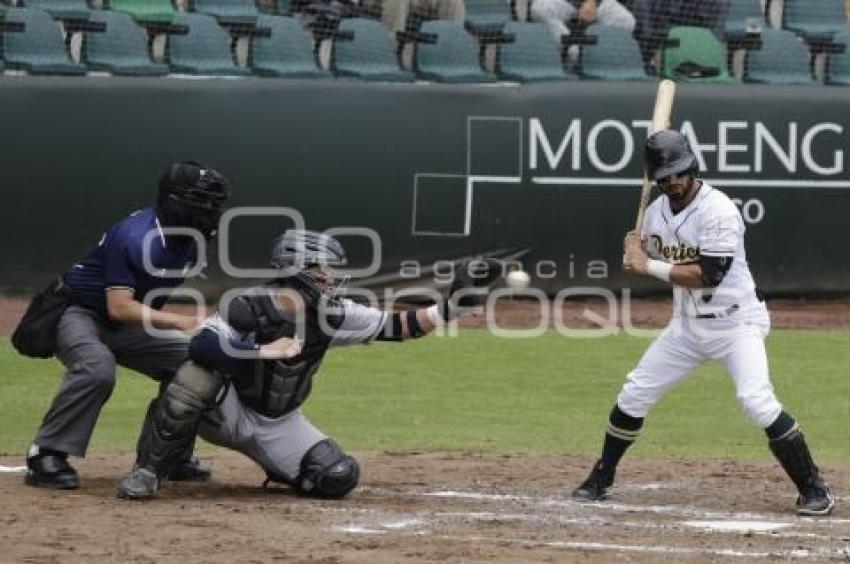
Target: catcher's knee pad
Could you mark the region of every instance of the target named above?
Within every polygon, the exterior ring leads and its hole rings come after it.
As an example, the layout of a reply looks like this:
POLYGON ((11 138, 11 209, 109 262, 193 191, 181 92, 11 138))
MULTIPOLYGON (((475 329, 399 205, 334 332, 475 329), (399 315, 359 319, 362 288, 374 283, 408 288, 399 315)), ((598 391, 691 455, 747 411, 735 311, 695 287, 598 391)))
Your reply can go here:
POLYGON ((296 489, 303 494, 317 497, 337 499, 343 497, 357 485, 359 478, 359 465, 354 458, 343 453, 339 446, 330 439, 324 439, 309 449, 302 459, 300 472, 295 484, 296 489))
POLYGON ((207 369, 191 361, 187 361, 178 370, 169 385, 173 384, 181 388, 205 403, 209 404, 214 403, 219 392, 224 384, 223 378, 219 373, 207 369))

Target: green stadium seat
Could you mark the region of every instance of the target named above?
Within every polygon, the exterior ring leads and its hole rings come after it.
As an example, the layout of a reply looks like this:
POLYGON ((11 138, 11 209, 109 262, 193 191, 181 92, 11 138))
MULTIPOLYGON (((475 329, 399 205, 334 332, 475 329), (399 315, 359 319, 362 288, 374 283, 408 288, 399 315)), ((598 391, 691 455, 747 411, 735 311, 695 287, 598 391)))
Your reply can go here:
POLYGON ((129 13, 136 21, 149 22, 170 23, 178 13, 172 4, 171 0, 108 0, 108 5, 109 9, 129 13))
POLYGON ((212 16, 192 13, 180 13, 173 20, 173 25, 188 26, 188 35, 169 35, 169 62, 173 72, 206 75, 243 75, 251 73, 248 69, 236 67, 230 50, 231 36, 220 27, 212 16))
POLYGON ((316 78, 329 77, 331 73, 317 67, 312 38, 301 26, 296 18, 270 15, 260 15, 257 21, 257 28, 270 30, 270 36, 266 37, 259 36, 252 39, 249 65, 256 74, 271 76, 283 76, 297 78, 316 78))
POLYGON ((91 70, 104 70, 117 75, 156 76, 168 74, 169 69, 168 65, 152 62, 147 49, 147 39, 141 28, 137 25, 129 14, 103 10, 94 10, 89 21, 104 23, 107 29, 102 33, 86 33, 84 53, 84 61, 91 70))
POLYGON ((564 68, 560 45, 555 43, 544 25, 539 23, 507 22, 504 28, 504 33, 514 37, 514 41, 500 46, 497 69, 496 73, 500 79, 527 82, 550 80, 564 80, 569 78, 564 68))
POLYGON ((807 41, 824 42, 830 42, 836 32, 847 28, 847 21, 844 9, 843 0, 785 0, 782 18, 783 28, 793 31, 804 36, 807 41))
POLYGON ((483 70, 479 61, 478 47, 472 36, 466 32, 462 24, 458 22, 445 20, 424 21, 420 29, 421 33, 436 38, 434 43, 418 42, 414 59, 415 71, 421 78, 440 82, 467 83, 493 82, 496 78, 483 70))
POLYGON ((742 41, 746 38, 749 24, 756 21, 762 29, 766 26, 765 18, 760 5, 759 0, 730 0, 730 4, 725 23, 725 33, 727 40, 734 41, 742 41))
POLYGON ((669 29, 668 38, 678 40, 678 46, 667 47, 663 54, 663 63, 662 72, 663 76, 682 82, 717 83, 736 83, 741 82, 729 74, 727 66, 727 52, 724 46, 709 29, 701 27, 680 26, 669 29), (712 68, 716 74, 706 75, 712 68))
POLYGON ((19 4, 26 7, 41 9, 49 13, 52 18, 59 19, 87 19, 91 11, 85 0, 25 0, 19 4))
POLYGON ((596 43, 591 45, 583 45, 581 51, 579 73, 582 78, 605 80, 645 81, 653 79, 645 71, 639 45, 629 30, 619 27, 597 24, 588 27, 586 31, 587 35, 596 38, 596 43))
POLYGON ((748 51, 745 63, 744 81, 752 83, 781 84, 815 84, 810 69, 809 54, 804 44, 796 35, 789 31, 766 29, 762 31, 762 44, 760 50, 748 51))
POLYGON ((835 42, 845 45, 844 53, 832 54, 828 56, 825 77, 826 84, 850 86, 850 28, 836 33, 833 39, 835 42))
POLYGON ((366 80, 402 82, 411 82, 415 80, 415 74, 400 67, 396 53, 397 47, 388 37, 386 28, 378 21, 362 18, 348 18, 341 21, 339 29, 339 36, 334 40, 331 67, 335 75, 354 77, 366 80))
POLYGON ((468 27, 477 33, 497 32, 503 28, 504 24, 514 19, 511 7, 507 0, 465 0, 465 8, 466 12, 465 21, 468 27))
POLYGON ((25 70, 33 74, 48 74, 81 75, 86 74, 86 67, 70 59, 58 24, 45 12, 35 8, 11 8, 6 11, 4 21, 24 23, 24 32, 3 34, 4 56, 8 67, 25 70))
POLYGON ((259 12, 253 0, 192 0, 192 5, 195 12, 203 13, 214 16, 221 24, 254 24, 259 16, 259 12))

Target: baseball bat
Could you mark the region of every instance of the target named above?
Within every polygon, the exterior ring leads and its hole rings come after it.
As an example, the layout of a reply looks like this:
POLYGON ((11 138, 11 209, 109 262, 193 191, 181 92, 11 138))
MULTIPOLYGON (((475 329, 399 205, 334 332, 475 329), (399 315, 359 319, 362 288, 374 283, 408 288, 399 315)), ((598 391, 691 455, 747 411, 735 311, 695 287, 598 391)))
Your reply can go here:
MULTIPOLYGON (((652 119, 650 134, 668 128, 675 94, 676 86, 675 82, 665 79, 659 82, 656 94, 655 104, 652 119)), ((644 217, 644 213, 647 206, 652 186, 652 183, 645 170, 635 226, 635 230, 640 232, 642 228, 644 217)))

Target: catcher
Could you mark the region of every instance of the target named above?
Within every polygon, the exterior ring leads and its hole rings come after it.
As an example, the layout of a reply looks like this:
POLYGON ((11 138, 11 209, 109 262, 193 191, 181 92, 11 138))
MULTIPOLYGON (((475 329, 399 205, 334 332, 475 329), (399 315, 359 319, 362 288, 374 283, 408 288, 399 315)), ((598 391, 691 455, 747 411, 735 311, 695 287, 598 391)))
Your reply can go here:
POLYGON ((167 387, 158 407, 141 432, 137 462, 133 470, 119 483, 117 496, 124 499, 146 499, 155 496, 158 485, 197 433, 207 441, 242 452, 262 467, 269 481, 288 485, 301 494, 324 498, 342 498, 358 484, 359 464, 306 418, 299 408, 309 396, 313 379, 328 349, 338 346, 379 341, 400 341, 422 337, 459 314, 460 306, 468 304, 471 288, 489 285, 502 271, 496 261, 475 261, 458 266, 447 300, 427 308, 391 313, 338 298, 331 268, 346 265, 345 253, 338 240, 314 231, 288 230, 275 242, 270 265, 281 273, 275 281, 242 293, 221 308, 192 340, 188 359, 167 387))

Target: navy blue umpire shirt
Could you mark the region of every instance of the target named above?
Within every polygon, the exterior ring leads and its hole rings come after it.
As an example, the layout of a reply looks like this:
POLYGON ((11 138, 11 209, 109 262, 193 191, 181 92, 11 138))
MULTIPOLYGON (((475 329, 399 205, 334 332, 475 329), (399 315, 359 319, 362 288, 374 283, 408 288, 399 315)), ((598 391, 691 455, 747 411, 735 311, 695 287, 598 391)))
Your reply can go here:
MULTIPOLYGON (((63 276, 64 282, 72 291, 78 303, 107 317, 106 290, 110 288, 125 288, 134 290, 134 300, 144 303, 146 297, 152 290, 172 288, 184 283, 186 273, 197 263, 197 249, 194 240, 188 237, 165 237, 154 208, 146 207, 131 214, 110 227, 104 234, 97 246, 83 259, 73 265, 63 276), (147 238, 151 268, 145 268, 144 247, 147 232, 152 234, 147 238), (180 276, 165 276, 164 270, 169 270, 168 274, 172 275, 179 271, 180 276)), ((167 300, 166 295, 153 297, 148 305, 159 310, 167 300)))

